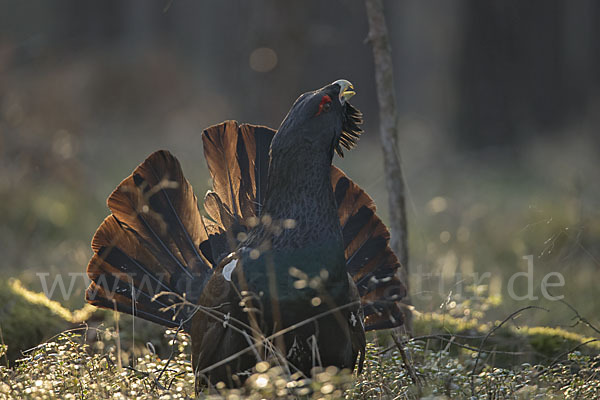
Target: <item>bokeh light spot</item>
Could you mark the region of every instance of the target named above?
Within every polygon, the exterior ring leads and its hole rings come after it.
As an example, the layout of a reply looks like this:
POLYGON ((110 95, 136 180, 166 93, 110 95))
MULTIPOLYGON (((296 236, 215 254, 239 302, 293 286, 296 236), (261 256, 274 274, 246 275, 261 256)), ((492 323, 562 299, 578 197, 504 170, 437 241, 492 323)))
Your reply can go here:
POLYGON ((278 63, 278 59, 277 54, 273 49, 265 47, 260 47, 262 48, 257 48, 251 52, 249 60, 249 64, 252 69, 258 72, 268 72, 274 69, 278 63))
POLYGON ((451 236, 450 232, 446 231, 444 231, 440 233, 440 241, 443 243, 448 243, 449 239, 450 241, 451 236))
POLYGON ((433 198, 427 203, 427 210, 432 214, 439 213, 445 211, 447 208, 447 201, 444 197, 438 196, 433 198))

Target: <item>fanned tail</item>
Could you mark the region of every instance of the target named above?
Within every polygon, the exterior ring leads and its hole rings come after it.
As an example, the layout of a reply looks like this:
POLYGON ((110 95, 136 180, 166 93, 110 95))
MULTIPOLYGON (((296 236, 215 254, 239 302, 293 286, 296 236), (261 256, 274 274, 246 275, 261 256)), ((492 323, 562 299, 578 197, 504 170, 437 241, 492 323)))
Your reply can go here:
POLYGON ((340 169, 332 166, 331 174, 345 246, 346 263, 348 271, 357 285, 363 306, 365 318, 365 330, 372 330, 392 328, 403 325, 403 314, 398 303, 406 294, 406 288, 398 278, 397 273, 400 264, 396 256, 389 246, 390 233, 376 213, 376 208, 375 204, 369 195, 345 175, 340 169))
MULTIPOLYGON (((188 325, 193 307, 177 307, 181 296, 194 305, 214 269, 230 251, 235 250, 247 231, 258 222, 266 191, 270 143, 276 131, 269 128, 228 121, 205 129, 203 136, 204 152, 213 181, 213 190, 207 193, 203 204, 209 218, 202 217, 197 207, 197 201, 191 186, 184 176, 179 163, 169 152, 159 151, 151 155, 126 178, 109 197, 108 205, 112 213, 97 230, 92 243, 94 255, 88 266, 87 272, 92 281, 86 292, 87 301, 100 307, 113 308, 168 326, 188 325), (161 291, 173 294, 157 296, 161 291)), ((376 214, 375 204, 369 196, 340 170, 332 166, 331 177, 346 249, 347 268, 358 288, 363 305, 366 330, 391 328, 402 325, 403 317, 398 302, 406 295, 406 288, 396 276, 400 263, 389 246, 389 232, 376 214)), ((350 148, 358 135, 357 130, 345 147, 350 148)), ((355 132, 351 123, 346 131, 355 132)), ((351 122, 359 119, 358 114, 351 122)))
POLYGON ((183 175, 179 162, 168 151, 158 151, 149 156, 130 176, 123 180, 108 199, 108 205, 112 213, 99 227, 92 241, 93 255, 86 272, 92 281, 86 292, 86 301, 100 307, 111 308, 168 326, 178 326, 183 322, 186 327, 193 308, 177 306, 181 302, 180 295, 194 305, 212 272, 211 246, 204 218, 200 215, 192 188, 183 175), (172 293, 155 297, 162 292, 172 293))

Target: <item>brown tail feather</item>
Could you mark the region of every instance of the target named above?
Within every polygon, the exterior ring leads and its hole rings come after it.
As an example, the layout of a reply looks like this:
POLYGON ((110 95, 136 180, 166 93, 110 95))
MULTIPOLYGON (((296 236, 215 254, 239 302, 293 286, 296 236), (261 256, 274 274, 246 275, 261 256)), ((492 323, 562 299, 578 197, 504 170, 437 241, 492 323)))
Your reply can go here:
POLYGON ((165 296, 153 301, 154 296, 161 292, 171 292, 186 296, 191 302, 195 302, 212 271, 209 236, 197 207, 197 203, 190 184, 183 175, 179 162, 167 151, 159 151, 151 155, 126 178, 109 197, 108 205, 113 214, 104 220, 95 235, 91 245, 95 254, 88 266, 87 272, 92 282, 86 293, 87 302, 103 307, 112 308, 116 306, 119 310, 167 325, 176 325, 187 319, 189 309, 164 311, 160 309, 179 301, 175 295, 165 296))
POLYGON ((258 215, 266 192, 266 184, 269 160, 269 146, 275 132, 269 128, 245 124, 239 125, 234 121, 229 121, 210 127, 205 130, 203 136, 204 153, 213 181, 213 189, 221 200, 229 209, 232 215, 238 217, 243 221, 247 221, 251 217, 258 215))
MULTIPOLYGON (((203 259, 198 248, 199 244, 207 239, 202 223, 202 219, 197 207, 197 201, 191 186, 184 176, 178 160, 166 151, 158 151, 151 155, 135 169, 133 173, 118 186, 108 199, 108 206, 113 214, 121 224, 134 231, 151 246, 155 254, 167 255, 172 261, 168 266, 176 268, 191 278, 194 271, 187 268, 188 260, 203 259)), ((193 266, 202 264, 193 263, 193 266)))
POLYGON ((138 283, 143 279, 150 279, 156 286, 158 290, 172 290, 169 286, 173 274, 161 266, 161 262, 151 252, 149 246, 141 245, 135 233, 124 229, 113 215, 109 215, 98 229, 92 241, 92 245, 95 255, 88 267, 88 274, 110 273, 116 276, 120 274, 127 274, 122 279, 127 282, 132 281, 138 283))
POLYGON ((246 232, 249 228, 250 219, 259 215, 266 191, 267 177, 269 161, 269 146, 275 131, 265 127, 246 124, 238 125, 237 121, 227 121, 223 123, 208 128, 204 131, 203 138, 204 153, 209 170, 213 179, 213 191, 206 194, 204 205, 205 209, 218 228, 227 234, 216 235, 212 242, 214 248, 223 248, 219 254, 215 254, 214 259, 216 263, 236 248, 239 243, 239 232, 246 232))
POLYGON ((402 312, 396 302, 406 296, 406 290, 403 284, 396 276, 400 264, 397 258, 389 246, 389 232, 383 223, 376 214, 376 207, 369 195, 353 182, 338 168, 332 165, 332 184, 338 205, 338 213, 343 234, 346 250, 347 267, 357 286, 362 300, 365 316, 365 330, 390 328, 402 325, 403 321, 402 312))

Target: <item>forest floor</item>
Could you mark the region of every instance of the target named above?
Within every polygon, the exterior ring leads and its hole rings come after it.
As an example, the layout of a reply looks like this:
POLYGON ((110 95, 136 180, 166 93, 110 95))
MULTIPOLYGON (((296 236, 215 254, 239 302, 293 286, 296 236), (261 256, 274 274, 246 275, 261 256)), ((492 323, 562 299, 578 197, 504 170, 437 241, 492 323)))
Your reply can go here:
MULTIPOLYGON (((310 379, 290 374, 286 367, 276 363, 258 362, 244 386, 239 389, 227 389, 221 384, 205 389, 202 395, 208 398, 243 399, 297 398, 396 399, 532 399, 592 399, 600 397, 600 340, 598 334, 587 337, 559 328, 529 327, 515 324, 516 318, 538 310, 532 307, 523 307, 500 321, 482 323, 471 318, 457 318, 441 312, 424 314, 416 312, 413 338, 402 343, 404 354, 397 347, 390 332, 369 333, 364 371, 361 375, 332 368, 316 371, 310 379)), ((16 280, 8 284, 21 298, 37 307, 33 314, 39 323, 38 330, 50 329, 45 321, 44 314, 63 320, 67 329, 33 348, 9 354, 3 338, 0 348, 0 399, 61 399, 148 398, 167 399, 194 397, 194 377, 190 361, 190 343, 188 335, 172 330, 165 330, 152 324, 104 311, 82 310, 72 313, 53 302, 44 301, 43 295, 27 291, 16 280), (81 317, 88 320, 88 324, 76 324, 81 317)), ((580 315, 576 322, 584 324, 588 321, 580 315)))

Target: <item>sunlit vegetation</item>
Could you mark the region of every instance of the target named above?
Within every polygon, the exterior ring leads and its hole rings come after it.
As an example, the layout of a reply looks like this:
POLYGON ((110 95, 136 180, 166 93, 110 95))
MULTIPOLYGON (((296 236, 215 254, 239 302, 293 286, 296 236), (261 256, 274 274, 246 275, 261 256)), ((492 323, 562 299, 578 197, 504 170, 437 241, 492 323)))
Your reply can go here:
MULTIPOLYGON (((596 398, 600 393, 600 342, 563 329, 517 326, 514 319, 484 323, 477 322, 493 304, 493 299, 456 305, 453 309, 470 309, 477 317, 453 316, 443 310, 436 313, 416 314, 414 338, 404 343, 405 358, 400 352, 388 332, 370 333, 364 370, 361 375, 331 368, 316 371, 311 378, 291 374, 275 362, 259 361, 244 386, 237 389, 227 389, 223 383, 207 388, 201 394, 207 398, 241 399, 298 398, 324 399, 333 398, 361 399, 473 398, 491 399, 506 398, 528 399, 533 397, 556 399, 596 398)), ((173 399, 194 397, 194 377, 190 361, 190 343, 187 335, 171 330, 162 333, 134 325, 129 317, 120 320, 109 312, 103 311, 94 315, 86 315, 93 320, 104 320, 99 324, 78 326, 65 331, 30 349, 21 351, 10 363, 6 345, 0 346, 0 398, 60 399, 147 398, 173 399), (144 330, 141 335, 132 329, 144 330)), ((75 315, 55 303, 45 302, 36 312, 75 319, 75 315)), ((12 282, 11 287, 27 299, 39 301, 34 294, 12 282)), ((526 308, 520 314, 536 310, 526 308)))
MULTIPOLYGON (((457 354, 450 352, 451 344, 441 348, 432 348, 423 341, 409 343, 406 349, 414 366, 417 382, 413 381, 397 349, 387 350, 373 342, 369 343, 364 373, 357 377, 348 372, 330 368, 316 372, 312 379, 286 375, 281 367, 264 362, 258 363, 244 386, 239 389, 226 389, 221 383, 202 392, 209 398, 242 399, 285 398, 336 398, 359 399, 382 398, 418 398, 422 396, 439 396, 435 398, 469 398, 473 395, 485 399, 508 398, 526 399, 535 397, 560 399, 595 398, 600 395, 600 357, 587 355, 575 351, 559 363, 548 366, 523 363, 510 368, 497 368, 487 365, 473 375, 474 352, 465 350, 457 354)), ((0 397, 39 399, 52 399, 155 398, 166 399, 189 398, 194 394, 194 378, 189 361, 189 342, 187 336, 179 334, 176 339, 173 331, 167 331, 166 336, 171 342, 174 352, 172 358, 160 358, 151 352, 151 345, 140 355, 134 356, 132 352, 119 351, 118 335, 114 329, 98 329, 93 342, 88 339, 89 329, 80 329, 63 333, 29 351, 9 369, 6 365, 0 366, 0 397)))

